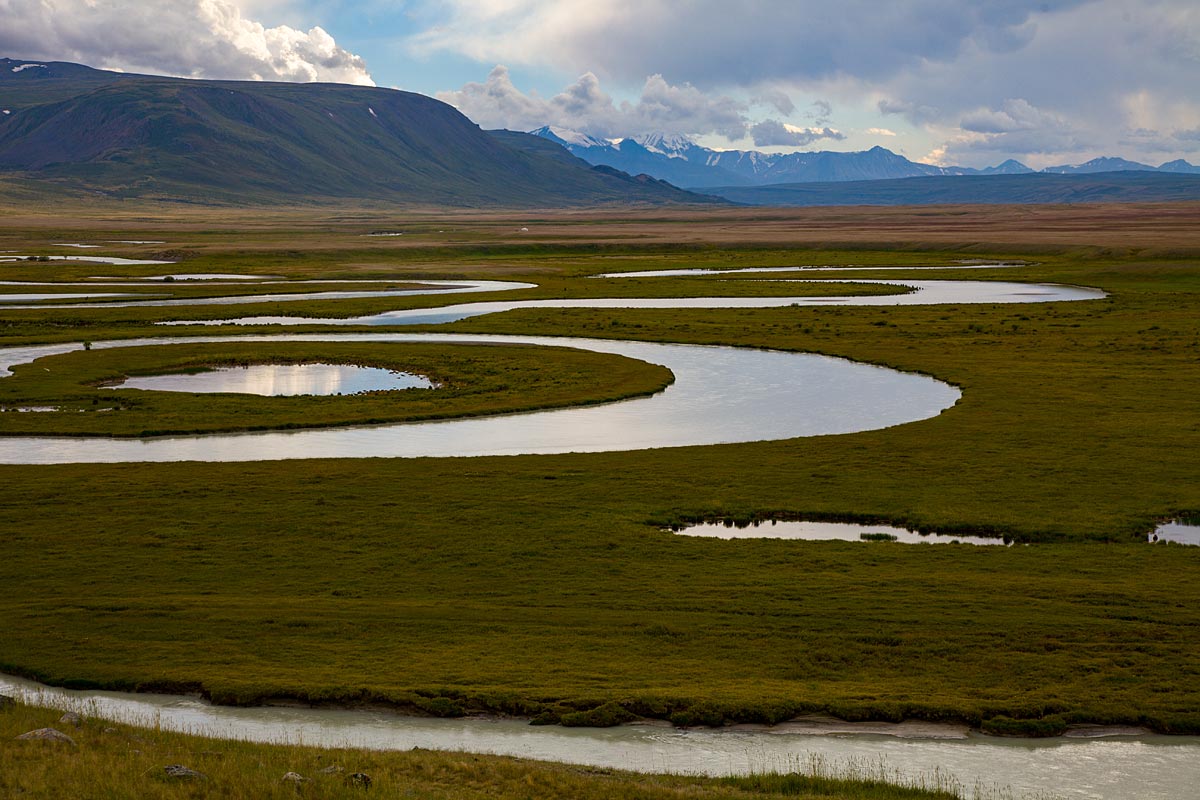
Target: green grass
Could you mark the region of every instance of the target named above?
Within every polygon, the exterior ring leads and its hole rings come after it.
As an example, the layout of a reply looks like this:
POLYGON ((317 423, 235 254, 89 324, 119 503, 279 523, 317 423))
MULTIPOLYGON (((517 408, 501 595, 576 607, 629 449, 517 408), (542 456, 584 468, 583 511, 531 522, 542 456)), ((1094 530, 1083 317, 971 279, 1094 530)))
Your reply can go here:
MULTIPOLYGON (((0 562, 0 667, 61 684, 202 689, 219 701, 251 703, 276 695, 349 704, 382 701, 402 709, 493 710, 570 722, 602 722, 633 713, 684 722, 773 721, 811 710, 854 719, 957 719, 995 730, 1046 733, 1078 721, 1137 723, 1168 732, 1200 732, 1200 636, 1200 550, 1142 542, 1155 520, 1200 510, 1195 454, 1200 450, 1200 265, 1188 256, 1080 251, 1034 253, 1040 263, 1011 270, 918 276, 1060 281, 1103 287, 1109 300, 1038 305, 712 310, 534 310, 464 320, 449 330, 624 338, 821 352, 933 375, 963 388, 963 400, 937 418, 880 431, 777 442, 604 454, 493 458, 89 466, 2 467, 0 562), (765 540, 717 541, 665 534, 657 527, 689 519, 775 516, 902 524, 942 532, 1006 535, 1031 547, 985 548, 765 540)), ((582 280, 581 275, 615 268, 820 263, 944 263, 979 251, 907 252, 571 248, 396 255, 395 272, 527 275, 542 286, 521 297, 604 296, 621 284, 631 293, 667 291, 666 284, 582 280)), ((145 336, 164 310, 105 309, 64 316, 12 311, 0 313, 0 335, 12 343, 145 336)), ((188 270, 300 273, 335 271, 338 252, 219 254, 215 232, 188 270)), ((404 298, 386 307, 438 305, 440 298, 404 298)), ((351 305, 314 305, 304 312, 346 314, 351 305)), ((697 278, 695 292, 727 285, 697 278)))
POLYGON ((786 798, 837 800, 956 800, 960 795, 935 776, 899 785, 863 770, 818 770, 815 775, 800 773, 717 779, 663 775, 643 775, 609 769, 564 765, 503 757, 422 750, 387 752, 259 744, 209 739, 87 718, 79 728, 58 722, 60 712, 18 705, 0 713, 0 796, 28 799, 74 797, 150 800, 177 797, 246 800, 308 796, 328 798, 439 798, 445 800, 525 800, 531 798, 665 800, 771 800, 786 798), (42 727, 54 727, 72 737, 76 746, 14 740, 19 734, 42 727), (168 778, 163 768, 170 764, 181 764, 206 775, 204 780, 182 781, 168 778), (372 778, 368 792, 349 784, 346 776, 360 772, 372 778), (300 788, 281 779, 291 771, 308 779, 300 788), (321 770, 339 766, 342 771, 328 775, 321 770))
POLYGON ((58 412, 0 413, 0 435, 150 436, 154 435, 375 424, 518 412, 536 409, 606 402, 658 392, 674 379, 666 368, 624 357, 572 349, 498 345, 475 346, 410 343, 255 343, 183 344, 151 347, 84 350, 42 358, 13 368, 13 376, 0 382, 0 408, 53 407, 58 412), (130 376, 198 372, 220 367, 296 363, 334 363, 378 367, 424 375, 440 385, 438 389, 364 393, 350 396, 266 397, 226 393, 210 394, 102 388, 130 376))

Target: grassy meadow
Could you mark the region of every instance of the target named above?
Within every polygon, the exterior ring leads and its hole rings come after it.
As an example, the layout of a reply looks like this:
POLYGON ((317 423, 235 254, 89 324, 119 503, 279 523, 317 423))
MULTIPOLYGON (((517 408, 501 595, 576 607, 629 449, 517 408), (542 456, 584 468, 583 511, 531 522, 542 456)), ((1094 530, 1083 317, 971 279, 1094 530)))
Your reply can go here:
MULTIPOLYGON (((963 388, 961 402, 933 420, 852 435, 622 453, 447 459, 28 466, 1 466, 0 669, 63 685, 200 691, 223 703, 254 703, 277 697, 452 715, 485 710, 571 725, 608 724, 643 715, 685 724, 780 720, 811 711, 849 719, 962 719, 991 732, 1055 734, 1074 722, 1134 723, 1171 733, 1200 733, 1200 549, 1145 543, 1154 521, 1200 510, 1200 241, 1193 205, 1157 213, 1098 211, 1039 209, 1032 221, 1008 208, 991 212, 1008 225, 989 229, 978 213, 869 211, 764 216, 760 226, 731 212, 642 220, 548 218, 536 239, 520 239, 510 218, 420 217, 404 225, 362 212, 300 226, 290 217, 221 220, 200 213, 156 220, 82 218, 77 227, 22 216, 0 226, 0 249, 43 253, 52 241, 163 239, 170 244, 102 252, 177 254, 176 272, 242 272, 302 278, 504 278, 539 284, 508 297, 847 293, 845 284, 755 283, 712 275, 678 279, 588 279, 587 275, 617 270, 819 264, 953 266, 965 259, 1021 259, 1024 265, 1000 270, 833 272, 830 277, 1054 281, 1102 287, 1108 299, 1071 303, 884 308, 826 307, 706 310, 529 310, 406 329, 606 337, 820 352, 932 375, 963 388), (661 529, 688 520, 772 516, 897 523, 927 530, 1008 536, 1014 547, 691 539, 661 529), (404 241, 364 239, 363 233, 403 226, 404 241), (877 220, 876 240, 857 240, 877 220)), ((260 306, 0 311, 0 344, 117 339, 162 333, 150 322, 262 314, 260 306)), ((552 353, 541 371, 561 403, 644 390, 664 377, 633 370, 620 389, 606 361, 576 372, 565 353, 552 353)), ((443 297, 281 303, 269 313, 333 317, 449 302, 443 297)), ((152 416, 178 410, 171 429, 212 430, 222 411, 183 397, 159 401, 152 416)), ((357 419, 349 398, 333 399, 311 422, 342 425, 357 419)), ((61 357, 72 382, 88 378, 95 351, 61 357)), ((1 392, 67 390, 20 375, 0 381, 1 392)), ((59 266, 0 265, 6 279, 60 273, 59 266)), ((496 403, 538 397, 516 382, 496 403)), ((430 351, 427 367, 452 372, 459 363, 430 351)), ((223 360, 234 352, 224 345, 188 356, 223 360)), ((461 381, 483 380, 484 364, 462 366, 461 381)), ((73 264, 60 275, 114 274, 73 264)), ((171 328, 171 334, 214 333, 214 328, 171 328)))

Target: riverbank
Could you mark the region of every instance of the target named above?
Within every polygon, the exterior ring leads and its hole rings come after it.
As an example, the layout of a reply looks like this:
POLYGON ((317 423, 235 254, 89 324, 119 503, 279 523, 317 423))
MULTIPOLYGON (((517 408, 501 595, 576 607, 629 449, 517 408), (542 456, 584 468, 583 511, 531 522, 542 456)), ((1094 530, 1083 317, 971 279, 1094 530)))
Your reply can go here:
POLYGON ((813 775, 742 776, 718 779, 634 773, 477 754, 422 751, 391 752, 363 749, 325 749, 295 744, 259 744, 206 738, 123 724, 82 715, 76 721, 62 721, 59 712, 19 705, 0 710, 0 796, 30 798, 91 797, 154 799, 178 797, 183 790, 192 798, 218 797, 229 800, 254 800, 312 794, 333 799, 368 796, 377 798, 436 797, 450 800, 546 798, 676 800, 695 798, 834 798, 838 800, 954 800, 958 793, 937 787, 937 775, 903 787, 886 781, 897 776, 864 768, 858 772, 829 770, 813 775), (52 727, 69 737, 69 741, 17 740, 24 733, 52 727))

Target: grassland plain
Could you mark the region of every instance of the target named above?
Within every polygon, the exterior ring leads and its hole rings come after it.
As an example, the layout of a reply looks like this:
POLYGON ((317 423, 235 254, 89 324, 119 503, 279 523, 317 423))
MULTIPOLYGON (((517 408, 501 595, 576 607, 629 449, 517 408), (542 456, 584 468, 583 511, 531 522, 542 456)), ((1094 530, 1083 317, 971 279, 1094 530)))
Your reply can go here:
POLYGON ((952 787, 938 788, 936 776, 898 786, 886 771, 863 769, 813 775, 801 774, 712 778, 648 775, 492 756, 414 750, 403 752, 322 749, 295 745, 269 745, 207 739, 85 718, 79 728, 58 722, 60 712, 19 706, 0 712, 0 796, 28 799, 74 797, 151 800, 182 797, 245 800, 315 796, 326 798, 362 798, 365 792, 349 777, 358 772, 372 779, 366 796, 388 798, 420 797, 447 800, 553 798, 659 800, 769 800, 784 798, 840 800, 955 800, 961 795, 952 787), (65 732, 76 742, 75 746, 15 739, 26 731, 53 726, 65 732), (179 763, 206 776, 202 779, 184 780, 169 778, 163 767, 179 763), (283 779, 290 772, 305 779, 299 784, 283 779))
MULTIPOLYGON (((1060 281, 1104 287, 1108 300, 1041 305, 721 310, 537 310, 471 319, 438 330, 617 337, 822 352, 934 375, 964 388, 960 404, 935 419, 868 433, 703 448, 531 457, 1 468, 0 605, 0 667, 63 685, 202 690, 220 702, 254 703, 278 696, 333 703, 390 702, 402 709, 449 714, 486 709, 572 724, 604 724, 641 714, 684 723, 783 719, 803 711, 827 711, 849 719, 960 719, 997 732, 1057 732, 1073 721, 1139 723, 1167 732, 1200 732, 1200 551, 1140 542, 1156 519, 1200 509, 1195 453, 1200 445, 1200 243, 1185 210, 1139 218, 1153 250, 1133 246, 1137 224, 1117 218, 1118 246, 1088 247, 1076 209, 1053 236, 999 227, 991 236, 930 249, 918 214, 892 250, 842 249, 780 244, 781 228, 769 228, 769 247, 690 242, 715 217, 671 222, 688 242, 672 247, 656 222, 649 242, 467 243, 363 246, 363 220, 310 232, 248 230, 251 249, 232 225, 213 233, 153 228, 190 251, 187 270, 344 277, 350 263, 364 277, 527 276, 541 286, 523 298, 670 291, 638 280, 583 280, 582 275, 617 269, 840 263, 930 265, 977 257, 1025 258, 1033 264, 996 273, 949 270, 936 277, 1060 281), (658 526, 694 519, 773 515, 901 523, 941 531, 993 533, 1033 545, 1005 548, 697 539, 666 534, 658 526)), ((143 335, 162 309, 105 309, 60 313, 2 311, 0 332, 11 343, 143 335)), ((75 235, 48 227, 8 228, 4 250, 75 235)), ((371 302, 289 304, 285 312, 343 316, 371 302)), ((724 294, 733 286, 710 277, 676 282, 677 291, 724 294)), ((152 238, 147 229, 129 225, 104 233, 114 239, 152 238)), ((434 297, 387 300, 387 309, 440 302, 434 297)), ((823 231, 827 242, 849 234, 849 211, 842 228, 823 231)))

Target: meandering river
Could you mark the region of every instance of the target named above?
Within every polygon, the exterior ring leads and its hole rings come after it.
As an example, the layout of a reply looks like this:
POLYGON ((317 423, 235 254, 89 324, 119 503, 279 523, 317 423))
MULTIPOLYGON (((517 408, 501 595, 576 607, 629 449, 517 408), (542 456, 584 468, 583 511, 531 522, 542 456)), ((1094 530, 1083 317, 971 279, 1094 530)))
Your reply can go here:
MULTIPOLYGON (((610 404, 510 415, 396 425, 131 440, 57 437, 0 438, 0 463, 32 464, 149 461, 245 461, 336 457, 349 458, 376 457, 467 456, 594 452, 742 442, 845 433, 881 428, 932 417, 953 405, 961 394, 956 388, 931 378, 825 356, 739 348, 552 337, 382 333, 157 338, 93 343, 94 349, 202 342, 257 341, 351 341, 510 344, 573 347, 627 356, 668 367, 676 381, 657 395, 610 404)), ((0 369, 82 347, 70 344, 0 349, 0 369)))
MULTIPOLYGON (((133 440, 34 438, 0 438, 0 463, 28 464, 183 460, 232 461, 327 457, 463 456, 601 451, 753 441, 861 431, 926 419, 953 406, 959 390, 933 379, 833 358, 763 350, 549 337, 378 333, 159 338, 95 343, 96 348, 206 341, 347 341, 496 343, 578 347, 629 356, 669 367, 676 382, 659 395, 609 405, 488 418, 366 428, 133 440)), ((413 719, 383 713, 285 708, 217 708, 193 698, 52 689, 0 675, 0 691, 56 707, 73 706, 92 714, 224 737, 389 749, 428 747, 497 753, 606 767, 719 775, 769 769, 806 768, 814 757, 838 763, 885 763, 905 775, 949 774, 965 788, 1012 787, 1017 796, 1036 792, 1068 798, 1166 800, 1191 796, 1200 781, 1200 738, 1133 735, 1035 740, 990 738, 943 726, 866 726, 817 721, 768 729, 682 730, 650 724, 597 730, 530 726, 520 721, 413 719)), ((905 286, 908 293, 888 296, 583 299, 480 302, 343 319, 260 317, 236 320, 242 324, 398 325, 449 321, 522 308, 742 308, 821 305, 904 305, 1055 302, 1100 299, 1104 292, 1086 287, 982 281, 858 281, 905 286)), ((389 290, 328 292, 235 298, 148 300, 127 305, 193 305, 385 296, 389 290)), ((392 296, 531 288, 515 282, 428 282, 428 288, 389 292, 392 296)), ((74 344, 0 350, 0 369, 78 348, 74 344)), ((697 273, 674 271, 613 274, 607 278, 697 273)), ((112 264, 161 263, 109 259, 112 264)))

